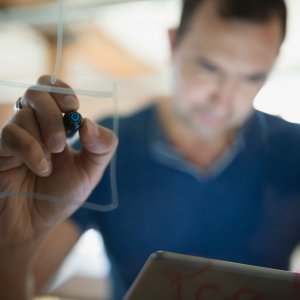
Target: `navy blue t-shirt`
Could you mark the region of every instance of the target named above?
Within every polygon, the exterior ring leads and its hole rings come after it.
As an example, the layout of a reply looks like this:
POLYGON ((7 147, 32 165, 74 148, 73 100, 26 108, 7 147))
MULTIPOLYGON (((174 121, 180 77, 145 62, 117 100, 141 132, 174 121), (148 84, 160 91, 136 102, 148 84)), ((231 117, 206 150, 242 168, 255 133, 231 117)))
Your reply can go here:
MULTIPOLYGON (((119 198, 119 207, 111 212, 98 213, 81 208, 71 218, 84 229, 94 225, 101 231, 112 266, 112 272, 116 287, 115 299, 120 299, 131 284, 151 253, 162 250, 287 270, 291 252, 300 240, 300 126, 286 122, 276 117, 256 111, 242 129, 233 148, 206 174, 184 160, 168 143, 159 125, 155 107, 151 106, 134 115, 120 120, 119 143, 117 154, 117 178, 119 198)), ((88 201, 96 203, 109 203, 112 199, 109 172, 108 168, 102 180, 95 189, 88 201)), ((113 120, 105 120, 102 124, 110 128, 113 120)))

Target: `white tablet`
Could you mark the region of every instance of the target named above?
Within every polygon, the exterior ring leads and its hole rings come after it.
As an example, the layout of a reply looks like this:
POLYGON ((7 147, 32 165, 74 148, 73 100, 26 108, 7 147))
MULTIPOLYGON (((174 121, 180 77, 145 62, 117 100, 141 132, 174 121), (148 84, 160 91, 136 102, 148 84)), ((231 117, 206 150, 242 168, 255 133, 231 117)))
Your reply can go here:
POLYGON ((235 263, 215 260, 160 251, 152 254, 144 266, 123 300, 278 300, 300 300, 300 279, 299 275, 291 272, 235 263))

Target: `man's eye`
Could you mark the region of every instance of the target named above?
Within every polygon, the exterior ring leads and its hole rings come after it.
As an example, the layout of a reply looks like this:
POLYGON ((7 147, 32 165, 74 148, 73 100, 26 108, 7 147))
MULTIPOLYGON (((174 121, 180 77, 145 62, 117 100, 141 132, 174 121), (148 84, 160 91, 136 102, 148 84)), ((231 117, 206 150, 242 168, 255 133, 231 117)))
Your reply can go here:
POLYGON ((248 76, 244 78, 244 82, 245 80, 246 82, 255 84, 256 83, 260 83, 265 81, 267 77, 265 74, 257 74, 249 76, 248 76))
POLYGON ((218 68, 212 64, 206 61, 201 60, 198 62, 200 67, 205 70, 209 72, 212 72, 213 73, 218 71, 218 68))

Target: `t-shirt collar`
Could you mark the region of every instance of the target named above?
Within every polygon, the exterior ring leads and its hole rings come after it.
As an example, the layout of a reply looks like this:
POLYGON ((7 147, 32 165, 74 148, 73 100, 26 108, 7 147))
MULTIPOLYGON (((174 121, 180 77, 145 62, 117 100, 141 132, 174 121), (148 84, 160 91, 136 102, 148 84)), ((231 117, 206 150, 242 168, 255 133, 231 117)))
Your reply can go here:
POLYGON ((166 166, 192 175, 199 179, 211 179, 215 178, 223 172, 231 163, 235 158, 239 152, 240 152, 245 148, 246 134, 253 125, 257 116, 255 112, 236 134, 236 135, 232 144, 224 153, 211 167, 208 171, 200 169, 184 159, 170 144, 161 128, 157 110, 153 109, 149 124, 148 139, 148 145, 151 156, 158 162, 166 166))

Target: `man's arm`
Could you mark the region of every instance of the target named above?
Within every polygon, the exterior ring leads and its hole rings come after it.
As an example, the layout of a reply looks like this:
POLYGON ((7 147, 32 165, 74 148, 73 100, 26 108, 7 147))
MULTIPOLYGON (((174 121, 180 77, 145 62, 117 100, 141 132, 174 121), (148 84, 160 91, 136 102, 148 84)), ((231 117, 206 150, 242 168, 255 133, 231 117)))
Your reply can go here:
MULTIPOLYGON (((33 89, 29 89, 21 99, 21 107, 0 130, 0 299, 10 300, 19 300, 30 299, 33 293, 30 278, 34 268, 40 281, 38 288, 54 271, 78 238, 80 234, 67 226, 68 237, 59 235, 65 231, 54 228, 65 220, 86 200, 101 178, 105 169, 112 157, 117 145, 117 139, 113 132, 85 118, 79 132, 79 136, 82 146, 81 151, 75 151, 66 144, 66 134, 61 114, 79 109, 79 103, 76 96, 44 92, 33 89), (39 261, 47 262, 54 255, 53 267, 40 265, 39 261), (41 258, 46 254, 46 259, 41 258)), ((39 79, 38 84, 43 85, 51 85, 50 76, 44 76, 39 79)), ((56 87, 71 89, 64 82, 56 81, 56 87)))
POLYGON ((32 245, 32 249, 28 248, 28 251, 24 252, 25 248, 7 248, 5 252, 3 247, 0 252, 2 258, 6 257, 9 259, 0 259, 1 296, 5 297, 6 300, 30 299, 32 295, 44 293, 44 288, 48 281, 56 272, 65 258, 69 253, 78 240, 81 234, 81 231, 75 223, 69 220, 66 220, 55 227, 36 255, 34 260, 32 256, 32 253, 36 252, 35 242, 32 245))
POLYGON ((34 264, 34 270, 33 270, 35 286, 35 291, 39 294, 45 292, 45 287, 49 281, 56 273, 66 257, 70 252, 79 239, 81 234, 81 230, 75 223, 70 220, 66 220, 55 227, 48 240, 44 244, 41 249, 34 264))
POLYGON ((25 249, 6 247, 1 246, 0 251, 0 298, 8 300, 19 300, 30 299, 33 294, 33 278, 31 277, 32 263, 32 255, 29 253, 36 248, 34 245, 25 249))

